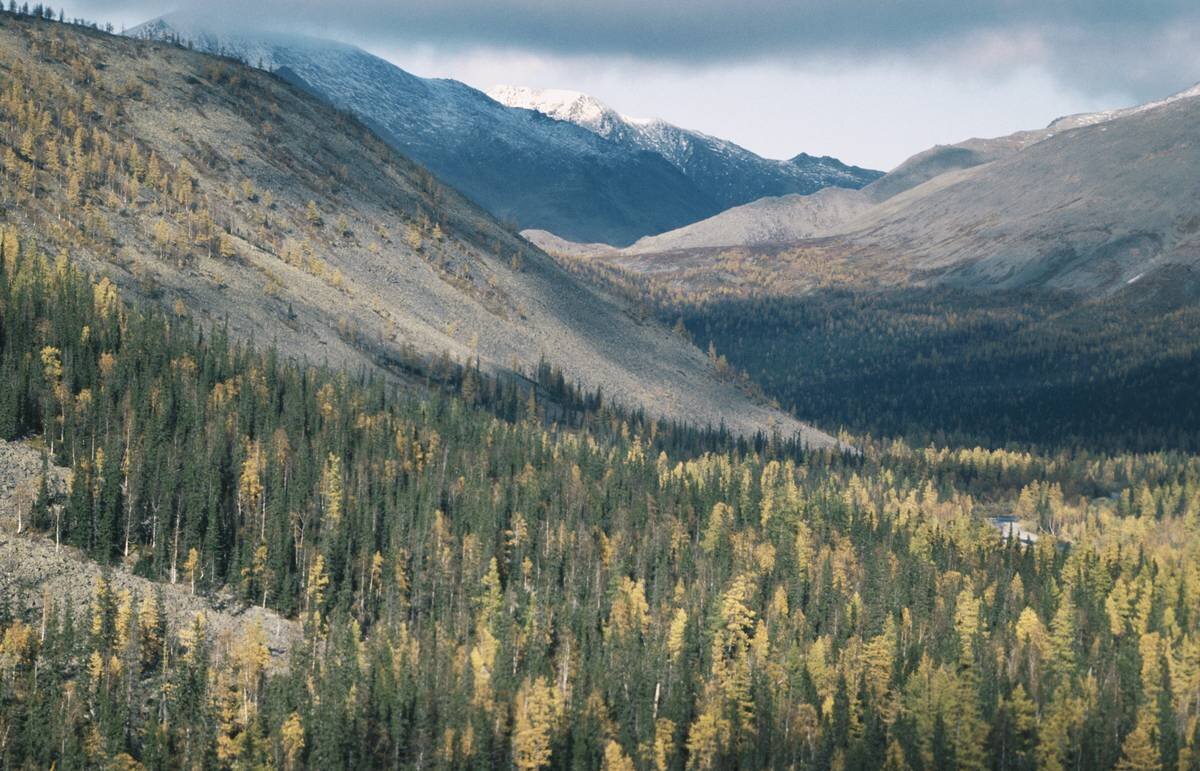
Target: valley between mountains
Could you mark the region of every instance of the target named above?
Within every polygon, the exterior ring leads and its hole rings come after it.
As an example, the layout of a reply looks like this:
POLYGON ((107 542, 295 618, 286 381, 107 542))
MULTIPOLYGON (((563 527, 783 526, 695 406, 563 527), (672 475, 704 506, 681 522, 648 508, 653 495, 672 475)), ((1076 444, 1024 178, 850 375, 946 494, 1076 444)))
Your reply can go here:
MULTIPOLYGON (((1041 128, 929 148, 884 173, 807 152, 766 159, 733 142, 658 119, 634 119, 582 92, 420 78, 356 46, 251 25, 271 8, 191 8, 115 33, 48 7, 0 7, 0 769, 504 769, 902 771, 1200 771, 1200 87, 1137 106, 1062 117, 1041 128)), ((514 41, 554 9, 498 2, 496 31, 514 41)), ((346 3, 343 21, 392 19, 394 10, 346 3)), ((405 9, 413 31, 438 7, 405 9)))
POLYGON ((914 435, 968 443, 1061 442, 1156 448, 1166 432, 1169 446, 1193 447, 1200 418, 1188 394, 1196 385, 1200 324, 1196 304, 1200 263, 1200 165, 1194 129, 1200 116, 1200 92, 1194 88, 1138 107, 1060 118, 1043 129, 937 147, 918 154, 860 190, 827 188, 814 194, 765 198, 623 248, 574 243, 546 231, 528 230, 523 234, 572 269, 652 308, 667 323, 678 322, 703 346, 713 346, 781 403, 806 416, 823 416, 856 432, 914 435))

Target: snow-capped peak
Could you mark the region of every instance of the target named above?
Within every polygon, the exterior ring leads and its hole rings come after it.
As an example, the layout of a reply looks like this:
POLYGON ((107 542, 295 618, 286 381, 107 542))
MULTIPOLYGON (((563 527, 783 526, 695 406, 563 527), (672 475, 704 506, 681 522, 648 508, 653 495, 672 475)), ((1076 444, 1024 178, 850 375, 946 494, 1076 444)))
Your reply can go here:
POLYGON ((568 116, 573 120, 595 120, 612 111, 609 107, 593 97, 578 91, 559 89, 537 89, 523 86, 497 85, 487 91, 488 96, 508 106, 535 110, 554 117, 568 116))
POLYGON ((558 120, 574 123, 608 138, 621 124, 645 125, 653 121, 631 118, 621 115, 595 97, 576 91, 561 89, 539 89, 521 86, 499 85, 487 90, 487 95, 496 101, 509 107, 533 110, 558 120))

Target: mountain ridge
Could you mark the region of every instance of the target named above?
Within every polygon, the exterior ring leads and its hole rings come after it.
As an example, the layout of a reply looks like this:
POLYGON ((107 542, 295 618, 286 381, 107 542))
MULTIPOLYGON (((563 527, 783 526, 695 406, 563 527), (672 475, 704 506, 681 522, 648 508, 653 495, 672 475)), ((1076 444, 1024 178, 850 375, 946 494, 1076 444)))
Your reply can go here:
POLYGON ((577 91, 509 86, 495 86, 486 92, 495 100, 510 107, 532 110, 585 128, 608 140, 632 149, 655 152, 665 158, 726 208, 745 204, 766 196, 812 193, 827 187, 861 188, 882 176, 882 172, 847 165, 835 158, 800 153, 787 160, 776 160, 764 158, 730 141, 694 130, 682 128, 659 118, 645 119, 625 116, 594 97, 577 91))
POLYGON ((1200 256, 1195 234, 1200 215, 1200 188, 1196 183, 1200 155, 1191 140, 1191 128, 1200 117, 1200 100, 1183 97, 1056 132, 988 162, 950 171, 886 200, 847 227, 842 238, 858 252, 902 253, 913 270, 931 280, 967 287, 1040 287, 1091 294, 1116 292, 1143 275, 1170 264, 1193 265, 1200 256))
POLYGON ((1009 156, 1064 131, 1103 123, 1155 109, 1175 102, 1200 96, 1200 82, 1192 87, 1160 99, 1128 107, 1067 115, 1055 119, 1042 128, 1021 130, 1005 135, 987 138, 973 137, 954 144, 934 146, 911 156, 879 179, 864 188, 865 192, 875 200, 881 202, 945 172, 969 168, 1009 156))
POLYGON ((194 13, 173 13, 127 30, 129 36, 185 44, 202 51, 232 57, 263 69, 284 71, 290 80, 338 107, 358 115, 391 144, 505 222, 510 220, 518 229, 543 228, 573 240, 626 245, 642 236, 671 230, 764 195, 813 191, 831 181, 860 187, 879 173, 801 154, 790 161, 767 161, 733 144, 672 128, 652 143, 602 135, 586 127, 532 110, 508 107, 468 85, 449 79, 421 78, 351 45, 299 35, 255 30, 230 31, 212 27, 194 13), (671 144, 682 140, 688 146, 674 153, 671 144))
POLYGON ((720 205, 693 187, 669 162, 649 154, 618 151, 592 132, 527 111, 509 110, 477 90, 454 80, 421 78, 351 45, 286 33, 211 31, 190 16, 177 14, 147 22, 125 32, 128 37, 180 43, 200 51, 235 58, 262 69, 283 71, 291 82, 335 106, 359 116, 397 150, 412 158, 501 220, 514 222, 518 226, 557 229, 581 240, 632 241, 644 233, 669 229, 717 211, 720 205))

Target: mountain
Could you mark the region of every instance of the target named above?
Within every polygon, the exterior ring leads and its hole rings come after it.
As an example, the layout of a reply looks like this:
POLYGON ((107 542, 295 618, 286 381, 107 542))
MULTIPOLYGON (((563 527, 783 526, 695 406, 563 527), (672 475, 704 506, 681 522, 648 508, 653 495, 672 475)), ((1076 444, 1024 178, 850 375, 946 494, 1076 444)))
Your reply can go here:
POLYGON ((507 86, 497 86, 488 91, 489 96, 508 106, 536 111, 561 121, 573 123, 631 151, 649 151, 667 159, 701 190, 719 203, 722 209, 740 205, 763 197, 812 193, 826 187, 860 188, 880 177, 882 172, 847 165, 834 158, 800 154, 789 160, 765 159, 729 141, 679 127, 658 119, 640 119, 623 116, 593 97, 575 91, 507 86))
POLYGON ((542 230, 524 230, 520 235, 550 254, 567 257, 601 257, 612 259, 622 256, 671 253, 695 249, 760 246, 774 244, 787 244, 837 233, 848 223, 872 208, 873 200, 864 191, 830 187, 812 194, 766 197, 722 212, 707 219, 658 235, 643 237, 630 246, 619 249, 603 244, 585 244, 572 242, 542 230))
POLYGON ((1200 119, 1200 102, 1194 89, 1183 96, 1140 108, 1057 122, 1038 140, 997 153, 986 162, 945 172, 892 197, 849 226, 841 238, 849 249, 882 263, 899 261, 910 275, 922 280, 980 289, 1028 287, 1079 292, 1086 295, 1107 294, 1159 274, 1190 274, 1200 261, 1200 150, 1195 141, 1195 127, 1200 119))
POLYGON ((1049 132, 1041 129, 998 138, 974 138, 952 145, 938 145, 916 154, 862 190, 874 202, 881 202, 943 174, 984 164, 1013 154, 1046 137, 1049 132))
POLYGON ((1190 88, 1165 98, 1130 107, 1060 117, 1041 129, 1026 130, 995 138, 973 138, 951 145, 939 145, 915 155, 866 187, 865 191, 873 200, 882 201, 949 171, 969 168, 1013 155, 1030 146, 1070 129, 1096 125, 1148 111, 1179 101, 1200 96, 1200 83, 1190 88))
POLYGON ((796 194, 778 197, 766 197, 744 205, 732 208, 705 220, 662 234, 644 237, 622 251, 625 255, 675 251, 699 247, 751 246, 775 243, 789 243, 836 233, 847 223, 871 208, 873 202, 861 191, 830 187, 809 195, 796 194))
POLYGON ((48 254, 67 253, 133 297, 148 298, 242 337, 274 344, 290 358, 404 376, 438 366, 441 355, 497 373, 533 372, 543 357, 562 370, 567 382, 577 382, 631 408, 644 406, 650 414, 749 432, 775 425, 786 433, 804 428, 787 416, 755 402, 683 338, 613 296, 587 287, 475 205, 381 141, 368 127, 270 73, 176 46, 72 30, 64 25, 8 22, 0 27, 0 74, 11 124, 6 161, 20 172, 5 175, 6 224, 18 226, 48 254), (60 84, 38 99, 38 143, 25 146, 32 114, 19 104, 44 83, 60 84))
POLYGON ((691 183, 660 155, 622 148, 572 124, 553 120, 531 111, 508 109, 474 88, 453 80, 419 78, 354 46, 308 37, 266 32, 213 32, 189 16, 173 15, 145 23, 126 32, 130 37, 181 42, 201 51, 228 56, 272 72, 362 119, 393 147, 424 166, 498 218, 522 228, 546 228, 575 240, 628 243, 640 236, 677 227, 720 211, 721 204, 691 183))
POLYGON ((783 404, 822 423, 878 436, 936 436, 964 446, 1038 443, 1047 446, 1099 446, 1145 450, 1195 447, 1200 425, 1194 397, 1200 375, 1200 147, 1195 140, 1200 111, 1197 88, 1133 109, 1065 118, 1044 129, 927 150, 859 192, 859 211, 825 229, 807 231, 805 200, 767 199, 621 250, 587 252, 546 242, 562 265, 640 298, 666 320, 679 320, 701 347, 713 346, 783 404), (776 238, 781 221, 799 225, 789 242, 776 238))
POLYGON ((1082 113, 1065 116, 1052 121, 1047 128, 1051 132, 1060 131, 1083 126, 1094 125, 1118 118, 1129 116, 1155 109, 1182 100, 1191 99, 1200 96, 1200 82, 1189 88, 1159 100, 1155 100, 1130 107, 1113 109, 1089 113, 1082 113))

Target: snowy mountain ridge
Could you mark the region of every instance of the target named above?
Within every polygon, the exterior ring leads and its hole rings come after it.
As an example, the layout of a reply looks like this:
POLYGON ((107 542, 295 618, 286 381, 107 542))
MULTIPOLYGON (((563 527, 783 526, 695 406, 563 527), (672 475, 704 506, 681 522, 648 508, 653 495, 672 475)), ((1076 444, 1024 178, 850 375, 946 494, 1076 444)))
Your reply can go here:
POLYGON ((728 208, 767 196, 813 193, 825 187, 859 188, 882 175, 878 172, 847 166, 836 159, 801 154, 787 161, 766 159, 730 141, 677 126, 658 118, 633 118, 622 114, 590 95, 567 89, 541 89, 500 84, 488 90, 488 95, 505 106, 536 111, 557 120, 569 122, 631 149, 653 152, 662 156, 688 176, 705 185, 728 208), (747 191, 757 185, 759 194, 747 196, 747 191))
POLYGON ((265 69, 363 120, 384 140, 503 221, 522 227, 541 227, 571 235, 578 240, 629 243, 646 234, 669 230, 715 213, 722 207, 690 182, 665 159, 616 146, 584 128, 531 111, 508 108, 468 85, 450 79, 421 78, 351 45, 288 33, 213 29, 191 15, 173 14, 130 29, 126 35, 184 45, 203 51, 228 56, 265 69))
POLYGON ((581 92, 563 89, 536 89, 519 86, 499 85, 487 90, 487 95, 498 102, 510 107, 533 110, 558 120, 567 121, 588 129, 608 139, 623 124, 646 123, 650 121, 632 118, 620 114, 599 100, 581 92))

